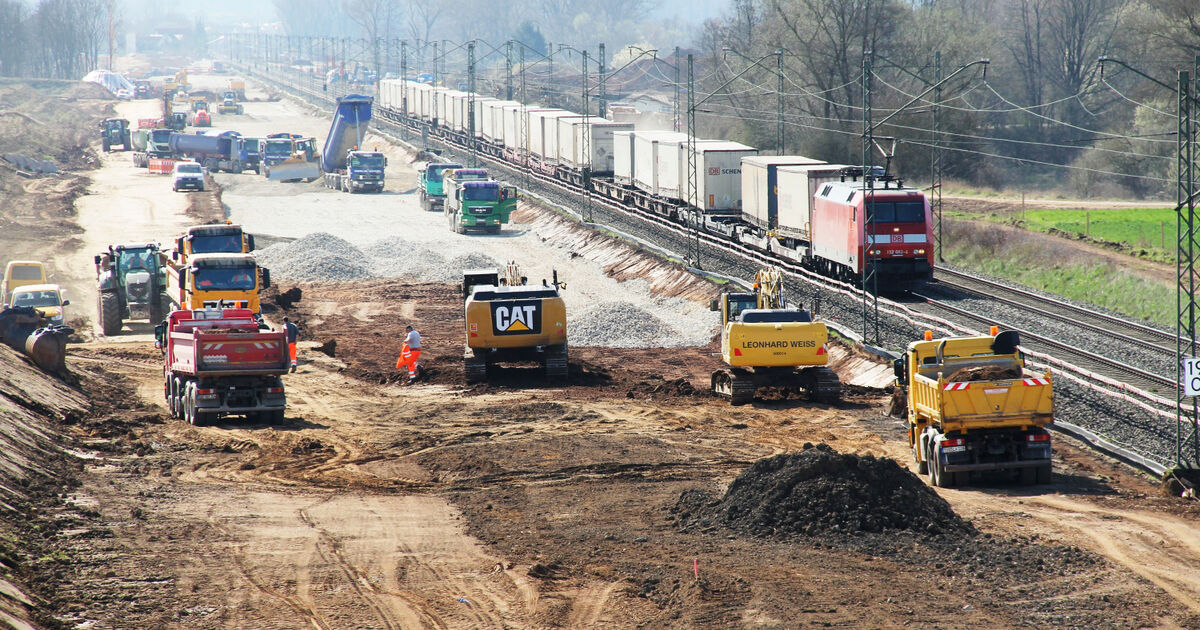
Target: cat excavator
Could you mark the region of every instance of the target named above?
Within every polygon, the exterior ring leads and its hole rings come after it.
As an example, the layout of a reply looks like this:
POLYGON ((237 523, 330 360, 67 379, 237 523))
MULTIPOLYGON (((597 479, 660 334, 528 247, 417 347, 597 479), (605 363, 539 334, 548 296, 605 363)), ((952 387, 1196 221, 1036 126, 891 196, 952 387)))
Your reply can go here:
POLYGON ((750 404, 759 388, 799 388, 805 390, 813 401, 824 403, 840 400, 841 388, 837 374, 826 366, 829 358, 826 349, 828 330, 823 322, 814 322, 810 311, 788 306, 784 296, 782 275, 779 268, 763 268, 756 274, 752 292, 726 292, 711 303, 712 310, 720 312, 721 322, 721 356, 727 367, 714 371, 711 382, 713 394, 730 400, 733 405, 750 404))

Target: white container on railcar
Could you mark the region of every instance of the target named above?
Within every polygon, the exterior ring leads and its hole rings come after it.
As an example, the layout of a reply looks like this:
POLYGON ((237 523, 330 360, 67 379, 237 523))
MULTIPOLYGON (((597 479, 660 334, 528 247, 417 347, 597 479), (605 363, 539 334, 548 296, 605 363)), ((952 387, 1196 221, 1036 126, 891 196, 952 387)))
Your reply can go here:
POLYGON ((634 131, 616 131, 613 135, 614 182, 619 185, 633 186, 634 153, 634 131))
MULTIPOLYGON (((590 167, 593 174, 615 173, 615 134, 619 132, 632 132, 634 127, 633 123, 612 122, 595 116, 584 119, 559 118, 558 157, 559 163, 575 169, 590 167), (590 149, 590 156, 585 152, 585 148, 590 149)), ((623 139, 627 149, 630 142, 627 135, 623 139)))
POLYGON ((556 111, 555 108, 547 108, 521 105, 512 108, 504 107, 504 138, 506 147, 519 150, 524 154, 529 153, 533 132, 531 128, 531 114, 543 111, 556 111))
POLYGON ((777 170, 778 198, 778 210, 776 230, 781 235, 810 239, 811 233, 811 215, 813 207, 813 198, 824 183, 841 181, 841 171, 848 167, 838 164, 812 164, 803 165, 780 166, 777 170))
MULTIPOLYGON (((735 142, 718 140, 703 140, 696 143, 695 161, 697 172, 697 206, 705 212, 725 214, 740 212, 742 207, 741 182, 741 162, 743 158, 757 155, 758 149, 735 142)), ((687 169, 686 155, 681 162, 683 171, 687 169)), ((681 188, 683 196, 687 196, 686 183, 681 188)))
POLYGON ((815 165, 826 164, 822 161, 802 156, 760 156, 748 156, 742 159, 741 191, 742 197, 742 214, 749 223, 765 230, 777 227, 779 211, 779 194, 778 169, 789 166, 815 165))
POLYGON ((659 195, 659 146, 663 143, 669 145, 666 158, 678 160, 678 144, 681 140, 686 142, 686 134, 667 131, 636 131, 632 134, 634 138, 633 155, 633 182, 635 187, 654 195, 659 195), (672 144, 676 146, 676 151, 673 157, 669 149, 672 144))
POLYGON ((551 136, 557 136, 557 119, 564 117, 574 117, 579 115, 567 110, 557 109, 544 109, 537 111, 529 112, 529 153, 543 162, 548 160, 547 146, 548 140, 550 145, 557 146, 551 136))
POLYGON ((493 143, 502 144, 504 139, 502 109, 507 106, 520 106, 518 102, 514 101, 493 99, 483 101, 477 109, 478 114, 480 118, 477 122, 477 129, 485 140, 493 143))

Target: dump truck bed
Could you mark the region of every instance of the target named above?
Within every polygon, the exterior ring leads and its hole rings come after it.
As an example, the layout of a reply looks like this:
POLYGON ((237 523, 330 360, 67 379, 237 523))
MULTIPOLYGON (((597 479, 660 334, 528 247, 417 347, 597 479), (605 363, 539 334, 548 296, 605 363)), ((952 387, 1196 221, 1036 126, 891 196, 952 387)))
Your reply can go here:
POLYGON ((916 411, 942 427, 943 431, 966 431, 992 428, 1042 426, 1053 423, 1053 398, 1051 377, 1047 374, 1036 374, 1024 369, 1018 378, 956 382, 944 377, 916 374, 912 380, 910 400, 916 411))
MULTIPOLYGON (((285 332, 281 331, 258 330, 256 321, 251 316, 238 319, 225 319, 214 322, 199 320, 187 320, 173 323, 167 342, 167 358, 169 369, 176 374, 203 376, 260 375, 281 375, 287 372, 290 366, 285 332)), ((178 317, 178 311, 171 316, 178 317)))

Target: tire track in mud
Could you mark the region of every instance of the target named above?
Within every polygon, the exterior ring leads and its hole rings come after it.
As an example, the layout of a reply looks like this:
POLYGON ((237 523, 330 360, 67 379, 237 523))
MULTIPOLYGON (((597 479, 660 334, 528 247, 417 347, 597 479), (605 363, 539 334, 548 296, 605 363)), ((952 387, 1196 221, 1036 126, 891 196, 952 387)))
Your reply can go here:
POLYGON ((1187 523, 1170 517, 1156 516, 1146 512, 1100 509, 1088 504, 1052 496, 1036 497, 1025 505, 1035 517, 1070 527, 1091 539, 1098 547, 1101 554, 1159 587, 1179 603, 1195 613, 1200 613, 1200 532, 1187 523))
MULTIPOLYGON (((265 595, 282 603, 299 614, 316 630, 336 630, 315 608, 315 601, 312 606, 304 602, 301 598, 284 593, 269 586, 264 582, 256 578, 246 563, 246 552, 247 542, 232 544, 230 555, 241 576, 258 591, 265 595)), ((208 524, 227 538, 235 539, 233 532, 219 522, 213 515, 211 508, 207 518, 208 524)))
MULTIPOLYGON (((374 613, 387 630, 398 630, 406 626, 390 613, 392 606, 380 600, 378 591, 367 576, 362 573, 346 559, 342 551, 342 543, 326 530, 317 525, 308 510, 328 501, 329 497, 308 508, 297 509, 297 517, 318 535, 317 552, 320 558, 327 563, 338 567, 345 577, 348 584, 358 596, 374 613)), ((418 623, 421 627, 445 628, 439 620, 416 609, 411 609, 402 615, 406 621, 418 623)))

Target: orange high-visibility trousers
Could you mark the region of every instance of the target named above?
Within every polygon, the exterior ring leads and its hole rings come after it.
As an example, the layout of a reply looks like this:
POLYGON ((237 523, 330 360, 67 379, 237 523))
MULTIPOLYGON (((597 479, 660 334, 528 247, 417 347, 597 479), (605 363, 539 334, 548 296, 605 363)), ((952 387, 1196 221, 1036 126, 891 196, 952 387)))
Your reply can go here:
POLYGON ((289 342, 289 354, 291 363, 294 367, 297 362, 297 346, 296 342, 289 342))
POLYGON ((421 353, 421 348, 411 349, 406 342, 402 346, 401 354, 396 363, 396 369, 405 368, 410 378, 414 377, 416 372, 416 365, 421 353))

